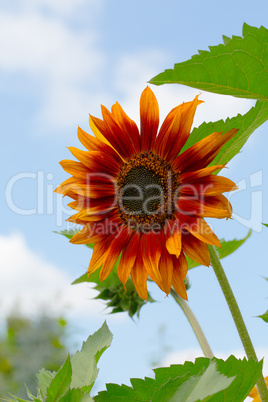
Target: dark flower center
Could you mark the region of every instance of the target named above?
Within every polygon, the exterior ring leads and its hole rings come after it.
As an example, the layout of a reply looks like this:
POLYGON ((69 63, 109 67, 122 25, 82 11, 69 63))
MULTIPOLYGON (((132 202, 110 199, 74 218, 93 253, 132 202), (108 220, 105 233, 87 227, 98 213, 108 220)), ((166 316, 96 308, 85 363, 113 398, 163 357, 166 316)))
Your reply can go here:
POLYGON ((123 207, 126 210, 130 213, 144 215, 156 212, 158 210, 161 203, 161 197, 163 197, 163 189, 161 181, 161 178, 152 171, 143 166, 139 166, 130 170, 126 176, 124 185, 123 190, 121 196, 123 207))
POLYGON ((158 224, 161 229, 164 226, 167 220, 172 218, 174 214, 175 208, 173 201, 175 192, 179 184, 178 176, 172 171, 170 163, 168 163, 162 158, 150 151, 151 152, 144 152, 134 156, 123 164, 117 177, 118 193, 117 201, 119 214, 124 222, 134 229, 138 230, 146 224, 149 229, 158 224))

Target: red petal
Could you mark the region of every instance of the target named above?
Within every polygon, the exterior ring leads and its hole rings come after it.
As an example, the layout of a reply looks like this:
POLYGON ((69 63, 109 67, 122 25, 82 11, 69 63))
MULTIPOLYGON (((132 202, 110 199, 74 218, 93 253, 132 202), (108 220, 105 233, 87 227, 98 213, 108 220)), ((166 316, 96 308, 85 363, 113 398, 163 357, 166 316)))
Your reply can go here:
POLYGON ((135 151, 135 153, 139 153, 141 149, 140 141, 140 137, 138 128, 135 122, 129 118, 122 108, 119 103, 116 102, 112 107, 111 112, 112 110, 112 115, 113 115, 118 124, 126 135, 127 135, 132 143, 132 146, 135 151))
POLYGON ((198 142, 178 156, 173 163, 173 167, 175 171, 179 172, 192 171, 200 169, 205 167, 211 163, 218 153, 224 144, 234 137, 238 130, 236 129, 232 129, 222 135, 219 133, 214 133, 210 135, 198 142))
POLYGON ((203 102, 198 100, 198 96, 196 96, 194 100, 191 102, 184 103, 173 109, 166 118, 161 127, 158 135, 156 139, 155 147, 154 148, 157 153, 166 160, 171 161, 177 156, 183 146, 186 142, 189 136, 193 120, 197 105, 203 102))
POLYGON ((141 239, 141 248, 144 265, 150 277, 157 283, 161 283, 161 276, 159 270, 159 262, 161 255, 162 249, 160 241, 159 235, 152 232, 147 234, 142 234, 141 239))
POLYGON ((147 151, 151 150, 155 140, 157 134, 159 123, 159 110, 158 103, 151 89, 148 86, 142 93, 140 100, 140 120, 141 142, 141 151, 147 151))
MULTIPOLYGON (((173 274, 173 259, 172 257, 165 248, 166 247, 163 247, 161 257, 159 263, 159 270, 161 277, 161 283, 157 285, 168 295, 170 293, 171 285, 173 274)), ((165 244, 165 239, 163 239, 163 244, 165 244)))
POLYGON ((126 158, 130 158, 133 154, 137 153, 137 152, 132 142, 128 133, 124 131, 124 129, 120 127, 115 118, 113 114, 109 112, 109 110, 102 105, 102 113, 105 126, 105 136, 106 138, 119 154, 126 158))
POLYGON ((136 259, 138 251, 140 239, 140 235, 138 233, 134 233, 129 241, 129 242, 124 250, 123 250, 121 258, 119 263, 118 270, 118 276, 121 282, 125 285, 130 275, 132 269, 136 261, 136 259))
POLYGON ((226 192, 233 191, 237 189, 237 187, 234 182, 227 178, 220 176, 210 175, 198 180, 192 181, 186 184, 182 184, 179 188, 180 195, 190 195, 195 196, 198 194, 209 196, 217 195, 226 192))
POLYGON ((127 229, 122 225, 120 230, 119 231, 113 239, 110 244, 104 255, 103 260, 103 265, 100 274, 100 280, 102 281, 106 279, 108 277, 116 263, 120 254, 126 245, 129 240, 130 236, 130 233, 128 233, 127 229))
POLYGON ((197 180, 205 176, 207 176, 211 174, 219 169, 221 169, 225 167, 225 165, 213 165, 215 166, 210 166, 205 168, 194 171, 187 172, 183 173, 179 176, 181 182, 184 183, 189 183, 189 182, 197 180))
POLYGON ((148 275, 147 271, 144 266, 140 246, 138 249, 136 262, 135 263, 131 271, 131 277, 138 294, 142 299, 147 300, 148 295, 147 286, 147 281, 148 275))
POLYGON ((191 197, 180 196, 177 204, 178 210, 181 214, 185 214, 189 216, 208 217, 221 219, 224 218, 230 218, 232 214, 232 208, 230 203, 227 198, 222 195, 216 195, 218 196, 201 197, 195 200, 191 199, 191 197))

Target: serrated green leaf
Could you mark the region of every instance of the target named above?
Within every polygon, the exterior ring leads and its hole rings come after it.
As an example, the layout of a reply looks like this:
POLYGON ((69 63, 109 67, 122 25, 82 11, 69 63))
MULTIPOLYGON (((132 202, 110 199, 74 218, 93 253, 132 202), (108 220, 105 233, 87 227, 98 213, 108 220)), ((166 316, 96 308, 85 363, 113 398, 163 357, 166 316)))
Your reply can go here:
POLYGON ((105 350, 110 346, 112 339, 112 335, 105 321, 103 326, 96 332, 92 335, 88 337, 87 341, 83 343, 81 351, 77 351, 71 359, 72 371, 73 373, 70 388, 81 388, 82 391, 89 393, 93 385, 98 374, 97 363, 100 357, 105 350))
POLYGON ((43 369, 41 369, 38 374, 36 374, 38 381, 38 397, 39 397, 44 400, 46 400, 45 399, 47 395, 47 389, 49 386, 53 378, 55 377, 56 373, 57 372, 51 372, 47 370, 43 369))
POLYGON ((262 223, 262 225, 266 226, 267 228, 268 226, 268 224, 262 223))
POLYGON ((233 36, 232 39, 224 37, 224 43, 217 46, 209 47, 210 51, 199 51, 199 55, 195 55, 189 60, 181 63, 175 64, 174 69, 166 70, 150 80, 150 83, 158 85, 169 83, 177 83, 211 92, 245 98, 267 101, 268 97, 268 30, 263 27, 257 28, 244 24, 243 29, 243 37, 233 36))
POLYGON ((34 396, 26 385, 25 385, 27 393, 27 396, 34 402, 42 402, 42 400, 41 400, 37 397, 34 396))
MULTIPOLYGON (((225 241, 224 239, 220 239, 221 244, 222 248, 215 246, 220 259, 224 258, 229 255, 236 251, 239 247, 243 245, 245 242, 250 236, 253 230, 249 230, 248 234, 242 239, 238 240, 236 239, 229 241, 225 241)), ((188 269, 201 265, 191 259, 187 256, 186 256, 188 263, 188 269)))
POLYGON ((227 164, 242 148, 252 133, 268 119, 268 102, 262 102, 258 101, 254 107, 253 107, 244 115, 239 114, 231 119, 229 117, 226 121, 220 120, 215 122, 203 123, 198 128, 194 128, 181 152, 186 150, 197 142, 214 132, 226 132, 233 128, 239 129, 236 135, 229 141, 225 144, 211 163, 212 165, 219 164, 227 164))
POLYGON ((93 400, 90 396, 86 394, 78 388, 76 389, 72 389, 67 392, 59 401, 60 402, 92 402, 93 400))
POLYGON ((72 379, 72 368, 70 358, 70 356, 68 356, 65 362, 62 366, 58 371, 47 389, 47 402, 55 402, 59 401, 61 397, 63 397, 68 390, 72 379))
POLYGON ((222 374, 217 371, 217 367, 215 362, 211 362, 211 363, 208 367, 204 372, 204 373, 198 376, 193 376, 188 380, 183 383, 177 390, 173 396, 170 401, 174 402, 178 401, 183 402, 194 402, 198 400, 202 400, 219 392, 225 389, 230 386, 233 381, 235 377, 229 378, 222 374))
POLYGON ((268 322, 268 309, 264 314, 257 316, 261 318, 266 322, 268 322))
MULTIPOLYGON (((210 359, 206 358, 198 358, 194 363, 190 362, 186 362, 182 365, 173 365, 169 367, 155 369, 155 379, 150 378, 140 379, 131 379, 132 388, 125 385, 107 384, 106 386, 107 390, 99 393, 94 399, 97 402, 112 400, 113 401, 138 401, 169 402, 182 385, 189 380, 203 375, 211 363, 210 359)), ((262 362, 257 362, 252 359, 248 361, 245 359, 239 360, 232 356, 225 361, 215 358, 212 359, 216 366, 218 372, 226 377, 235 377, 226 388, 210 396, 206 397, 203 401, 220 402, 242 402, 246 397, 254 386, 261 373, 262 367, 262 362)), ((222 377, 216 376, 216 380, 222 379, 222 377)), ((187 384, 191 385, 192 382, 187 384)), ((176 400, 182 400, 177 398, 176 400)))

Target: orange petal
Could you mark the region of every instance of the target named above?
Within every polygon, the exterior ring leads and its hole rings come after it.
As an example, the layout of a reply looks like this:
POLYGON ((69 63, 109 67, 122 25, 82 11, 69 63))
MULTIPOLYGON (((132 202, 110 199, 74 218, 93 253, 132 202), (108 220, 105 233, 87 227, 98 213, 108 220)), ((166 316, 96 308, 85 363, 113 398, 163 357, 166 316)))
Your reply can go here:
POLYGON ((88 268, 88 275, 89 275, 94 272, 99 268, 100 268, 103 262, 104 256, 104 254, 107 249, 108 241, 108 236, 107 238, 100 242, 94 245, 92 257, 88 268))
POLYGON ((89 197, 89 187, 84 180, 78 179, 74 177, 70 177, 54 190, 56 193, 67 195, 71 197, 73 193, 78 194, 85 197, 89 197))
POLYGON ((212 217, 220 219, 225 218, 231 218, 232 212, 232 207, 230 203, 227 198, 222 195, 216 195, 218 196, 200 197, 199 199, 195 200, 188 197, 180 196, 177 204, 178 210, 181 214, 184 214, 192 216, 203 217, 212 217))
POLYGON ((185 278, 188 270, 188 265, 184 253, 181 253, 178 259, 174 255, 173 258, 173 266, 174 266, 173 270, 172 285, 179 296, 181 296, 183 299, 188 300, 187 292, 186 289, 184 281, 185 278))
POLYGON ((112 107, 111 112, 112 110, 112 114, 120 127, 129 138, 132 143, 132 146, 135 151, 135 153, 139 153, 141 148, 140 141, 140 137, 138 128, 135 122, 129 118, 127 114, 125 113, 120 104, 116 102, 112 107))
POLYGON ((105 126, 105 136, 112 145, 117 152, 125 158, 130 158, 133 154, 137 153, 134 147, 128 132, 125 132, 123 127, 120 127, 115 118, 115 115, 109 112, 109 111, 106 107, 102 106, 102 111, 103 119, 105 126))
POLYGON ((90 225, 86 225, 81 231, 77 233, 70 239, 70 243, 75 244, 85 244, 96 243, 102 241, 104 236, 99 234, 95 234, 94 231, 90 225))
POLYGON ((200 194, 208 196, 217 195, 226 192, 233 191, 237 189, 237 187, 234 182, 227 178, 220 176, 210 175, 195 181, 191 181, 190 183, 180 185, 179 191, 181 195, 193 195, 200 194))
POLYGON ((132 269, 135 263, 137 255, 140 240, 140 236, 138 233, 134 233, 129 241, 129 242, 125 249, 123 250, 121 258, 119 263, 118 270, 118 276, 121 282, 125 285, 130 275, 132 269))
POLYGON ((69 203, 68 206, 69 207, 76 210, 77 211, 87 210, 88 214, 104 214, 109 212, 114 208, 116 207, 115 201, 115 197, 107 197, 100 199, 91 198, 87 198, 82 196, 76 195, 76 200, 69 203))
POLYGON ((103 265, 100 274, 100 280, 102 281, 106 279, 108 277, 116 263, 120 254, 126 245, 129 240, 130 236, 126 229, 122 226, 119 233, 114 237, 104 255, 103 261, 103 265))
POLYGON ((182 232, 175 230, 173 234, 167 239, 166 243, 166 247, 169 253, 171 254, 175 254, 178 258, 181 252, 181 233, 182 232))
POLYGON ((102 141, 95 137, 87 133, 79 127, 78 128, 77 133, 79 141, 83 144, 85 148, 86 148, 90 151, 99 151, 102 145, 103 145, 103 141, 102 141))
POLYGON ((159 240, 159 236, 152 232, 150 233, 141 235, 141 249, 143 261, 145 267, 149 275, 157 284, 161 282, 161 276, 159 270, 159 262, 162 252, 162 248, 159 240))
POLYGON ((150 151, 154 142, 157 134, 159 122, 159 108, 158 103, 154 94, 150 88, 146 87, 141 96, 140 101, 140 121, 141 143, 141 151, 150 151))
POLYGON ((173 274, 173 261, 172 257, 167 251, 163 246, 163 248, 160 259, 159 264, 159 270, 161 277, 161 283, 157 285, 168 295, 170 293, 171 285, 173 274))
POLYGON ((99 172, 108 174, 112 174, 113 176, 117 175, 121 165, 120 162, 108 154, 101 151, 83 151, 77 148, 73 147, 68 148, 73 155, 89 169, 95 172, 99 172))
POLYGON ((184 228, 197 238, 202 241, 208 244, 215 245, 221 248, 221 244, 219 240, 210 227, 202 218, 198 218, 190 222, 190 220, 186 227, 184 228))
POLYGON ((189 182, 197 180, 205 176, 209 175, 214 172, 225 167, 225 165, 213 165, 215 166, 210 166, 205 168, 194 171, 187 172, 183 173, 179 176, 180 181, 183 183, 189 183, 189 182))
POLYGON ((221 133, 213 133, 195 144, 191 147, 178 156, 173 163, 174 170, 178 172, 193 171, 204 168, 211 163, 218 153, 224 144, 234 137, 238 130, 236 129, 232 129, 222 135, 221 133))
POLYGON ((136 261, 131 271, 131 277, 138 294, 143 300, 147 300, 148 295, 147 286, 147 281, 148 275, 147 271, 144 266, 140 247, 139 247, 136 261))
POLYGON ((112 146, 108 140, 106 138, 106 131, 104 122, 102 120, 95 117, 91 115, 89 115, 89 122, 91 129, 93 132, 96 138, 102 142, 112 147, 112 146))
POLYGON ((173 109, 166 118, 163 124, 160 129, 159 133, 156 139, 155 148, 157 153, 162 157, 169 161, 173 160, 179 153, 181 149, 186 142, 189 136, 195 113, 198 104, 203 102, 198 100, 198 96, 196 96, 194 100, 190 102, 184 103, 173 109))
POLYGON ((193 260, 201 264, 202 265, 209 266, 210 262, 210 257, 206 244, 195 237, 189 233, 185 233, 182 237, 182 248, 185 253, 193 260))
POLYGON ((65 171, 70 174, 78 178, 80 178, 86 180, 90 173, 89 169, 81 163, 76 161, 68 160, 62 160, 60 163, 60 164, 65 171))

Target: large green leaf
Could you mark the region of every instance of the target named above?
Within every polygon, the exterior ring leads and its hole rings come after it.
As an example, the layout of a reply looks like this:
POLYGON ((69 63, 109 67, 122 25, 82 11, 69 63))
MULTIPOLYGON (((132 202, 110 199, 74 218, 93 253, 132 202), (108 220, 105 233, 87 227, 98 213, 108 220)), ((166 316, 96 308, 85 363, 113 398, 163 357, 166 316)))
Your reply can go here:
POLYGON ((207 358, 200 358, 196 359, 195 363, 186 362, 182 365, 173 365, 169 367, 155 369, 155 378, 135 379, 131 380, 132 388, 125 385, 106 384, 107 391, 100 392, 94 399, 97 402, 107 401, 111 400, 116 402, 128 400, 129 401, 137 401, 168 402, 172 400, 181 401, 196 401, 202 399, 202 401, 219 402, 242 402, 249 393, 256 383, 261 373, 262 367, 262 362, 257 362, 252 359, 248 361, 245 359, 239 360, 232 356, 225 361, 215 358, 211 360, 207 358))
POLYGON ((47 397, 46 401, 49 402, 57 402, 66 394, 69 389, 70 384, 72 379, 72 368, 70 359, 69 355, 65 362, 52 380, 48 388, 47 389, 47 397))
POLYGON ((110 346, 112 339, 112 335, 106 323, 106 321, 101 328, 96 332, 92 335, 88 337, 87 341, 83 343, 81 351, 77 351, 71 359, 72 373, 72 379, 71 383, 70 388, 80 388, 84 392, 89 393, 96 379, 98 374, 97 363, 100 357, 105 350, 110 346))
POLYGON ((243 27, 243 37, 234 36, 231 38, 223 37, 224 43, 217 46, 209 47, 210 51, 199 51, 199 55, 195 55, 189 60, 181 63, 175 64, 174 69, 166 70, 150 80, 150 83, 158 85, 169 83, 177 83, 211 92, 245 98, 258 99, 264 101, 268 101, 268 30, 263 27, 257 28, 244 24, 243 27))
POLYGON ((258 101, 254 107, 253 107, 244 115, 239 114, 235 117, 229 118, 225 121, 221 120, 215 122, 203 123, 198 128, 194 128, 181 152, 182 152, 210 134, 214 132, 222 132, 224 133, 233 128, 239 129, 238 133, 229 141, 224 145, 211 164, 226 164, 239 152, 250 136, 254 131, 266 121, 268 120, 268 102, 262 102, 258 101))
POLYGON ((170 400, 172 402, 180 401, 183 402, 195 402, 198 400, 202 400, 206 398, 208 400, 211 398, 208 398, 221 391, 227 389, 233 381, 235 377, 228 378, 224 375, 219 373, 215 362, 211 362, 207 369, 201 374, 196 376, 192 376, 189 380, 185 381, 178 389, 170 400))
MULTIPOLYGON (((231 254, 244 244, 246 240, 251 236, 252 230, 249 230, 248 234, 243 238, 239 240, 235 239, 230 241, 226 241, 223 239, 220 240, 222 248, 215 246, 217 250, 220 259, 221 259, 231 254)), ((201 265, 188 257, 186 256, 188 263, 188 269, 201 265)))

